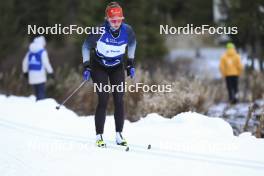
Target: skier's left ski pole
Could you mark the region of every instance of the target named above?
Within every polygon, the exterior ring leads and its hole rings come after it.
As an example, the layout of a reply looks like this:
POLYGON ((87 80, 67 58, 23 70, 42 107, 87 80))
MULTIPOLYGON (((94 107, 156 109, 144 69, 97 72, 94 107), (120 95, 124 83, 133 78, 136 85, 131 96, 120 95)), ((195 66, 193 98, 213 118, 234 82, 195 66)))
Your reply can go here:
POLYGON ((56 107, 57 110, 59 110, 62 105, 64 105, 76 92, 89 80, 85 80, 79 85, 80 86, 76 88, 63 102, 57 106, 56 107))

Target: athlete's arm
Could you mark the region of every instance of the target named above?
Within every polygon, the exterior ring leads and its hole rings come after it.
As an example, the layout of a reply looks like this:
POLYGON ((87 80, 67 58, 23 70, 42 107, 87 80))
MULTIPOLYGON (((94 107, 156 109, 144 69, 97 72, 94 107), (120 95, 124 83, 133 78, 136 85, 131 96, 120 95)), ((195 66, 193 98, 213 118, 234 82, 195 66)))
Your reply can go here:
POLYGON ((136 39, 135 34, 131 26, 127 25, 125 26, 127 26, 128 38, 128 58, 130 59, 134 59, 135 55, 136 45, 136 39))
POLYGON ((95 48, 96 44, 96 43, 98 40, 100 36, 99 34, 90 34, 86 39, 83 44, 82 47, 82 51, 83 63, 89 63, 90 59, 90 52, 92 48, 95 48))
POLYGON ((23 60, 22 67, 23 73, 27 73, 28 71, 28 58, 29 54, 28 51, 23 60))
POLYGON ((42 57, 43 64, 46 70, 49 74, 52 74, 53 73, 53 69, 50 63, 47 51, 45 50, 44 52, 43 50, 42 57))

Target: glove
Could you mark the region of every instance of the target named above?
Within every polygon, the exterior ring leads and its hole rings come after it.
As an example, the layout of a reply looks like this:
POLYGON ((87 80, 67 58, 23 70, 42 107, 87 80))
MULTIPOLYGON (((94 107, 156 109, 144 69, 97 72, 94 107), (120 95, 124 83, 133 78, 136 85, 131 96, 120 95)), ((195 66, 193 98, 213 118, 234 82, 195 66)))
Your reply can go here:
POLYGON ((128 67, 127 73, 128 71, 128 76, 130 76, 132 78, 136 77, 135 76, 135 68, 133 67, 129 68, 128 67))
POLYGON ((26 73, 28 72, 24 73, 24 78, 28 79, 28 73, 26 73))
POLYGON ((135 76, 135 72, 134 61, 133 63, 134 59, 128 59, 127 62, 127 76, 131 76, 129 77, 134 78, 135 76))
POLYGON ((48 76, 49 79, 55 79, 55 77, 53 73, 49 73, 48 76))
POLYGON ((88 81, 90 78, 90 70, 86 69, 83 71, 83 80, 88 81))
POLYGON ((91 75, 91 71, 90 67, 89 62, 84 62, 83 64, 84 68, 83 73, 83 79, 84 81, 88 81, 89 80, 91 75))

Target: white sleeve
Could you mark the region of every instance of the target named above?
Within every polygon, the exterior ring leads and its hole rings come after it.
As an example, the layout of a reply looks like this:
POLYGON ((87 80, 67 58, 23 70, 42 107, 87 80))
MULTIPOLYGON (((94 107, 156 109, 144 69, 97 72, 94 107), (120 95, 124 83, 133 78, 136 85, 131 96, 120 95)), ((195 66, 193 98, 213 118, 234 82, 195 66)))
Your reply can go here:
POLYGON ((45 69, 48 73, 53 73, 53 69, 49 61, 48 55, 46 51, 45 50, 42 54, 42 59, 43 65, 45 69))
POLYGON ((28 57, 29 53, 27 53, 24 58, 23 61, 22 65, 22 69, 23 73, 27 73, 28 71, 28 57))

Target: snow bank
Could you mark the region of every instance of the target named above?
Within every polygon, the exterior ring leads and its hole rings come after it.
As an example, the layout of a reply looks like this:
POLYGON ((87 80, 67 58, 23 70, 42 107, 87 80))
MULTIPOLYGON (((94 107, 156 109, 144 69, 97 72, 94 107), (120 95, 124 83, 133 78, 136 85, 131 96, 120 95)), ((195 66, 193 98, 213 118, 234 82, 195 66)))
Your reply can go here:
MULTIPOLYGON (((0 94, 0 138, 5 140, 0 140, 0 171, 1 175, 112 175, 136 175, 134 174, 155 175, 228 175, 263 175, 264 169, 264 143, 263 139, 257 139, 249 133, 242 134, 238 137, 235 137, 229 124, 220 118, 212 118, 193 112, 188 112, 179 114, 171 119, 164 118, 155 113, 151 114, 135 123, 125 122, 124 135, 127 139, 132 151, 127 153, 122 150, 115 150, 111 147, 107 149, 99 149, 94 146, 95 134, 93 116, 80 117, 72 111, 64 107, 56 111, 57 102, 53 99, 48 99, 36 102, 33 96, 27 97, 5 96, 0 94), (149 144, 153 145, 150 151, 144 149, 149 144)), ((104 137, 107 143, 113 143, 115 133, 113 116, 107 116, 104 137)))

